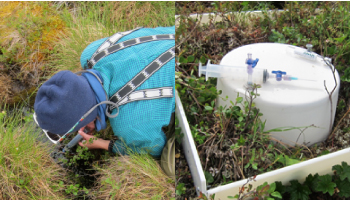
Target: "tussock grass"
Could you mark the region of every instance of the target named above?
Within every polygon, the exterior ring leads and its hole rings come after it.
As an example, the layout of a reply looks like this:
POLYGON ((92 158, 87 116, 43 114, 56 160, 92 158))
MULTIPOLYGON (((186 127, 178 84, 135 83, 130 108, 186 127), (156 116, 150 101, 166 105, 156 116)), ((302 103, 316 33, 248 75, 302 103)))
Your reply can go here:
POLYGON ((123 156, 115 157, 109 160, 109 164, 106 166, 98 170, 99 179, 98 184, 95 189, 97 191, 95 195, 96 199, 171 199, 175 197, 175 186, 174 181, 164 174, 157 161, 150 156, 137 154, 130 154, 130 156, 123 156))
MULTIPOLYGON (((129 30, 141 26, 146 27, 173 26, 175 13, 174 2, 53 2, 49 3, 43 2, 14 3, 3 2, 0 10, 6 10, 0 13, 0 31, 0 36, 6 33, 6 37, 0 38, 0 45, 7 48, 0 51, 0 78, 0 87, 7 92, 0 91, 0 99, 13 92, 6 82, 7 78, 2 75, 2 69, 13 67, 6 74, 15 74, 22 69, 34 69, 29 73, 20 73, 22 77, 31 77, 33 85, 38 86, 52 75, 58 71, 65 70, 78 71, 82 69, 80 65, 80 56, 83 50, 92 42, 102 38, 110 36, 117 32, 129 30), (21 50, 23 46, 28 46, 35 43, 40 49, 32 48, 27 52, 21 50), (47 30, 45 25, 49 26, 46 38, 51 38, 50 42, 43 39, 41 30, 47 30), (23 35, 31 37, 27 39, 15 28, 31 26, 32 29, 24 29, 23 35), (52 14, 56 18, 48 18, 40 14, 43 9, 48 14, 52 14), (25 17, 21 18, 17 15, 11 17, 11 13, 17 13, 17 11, 25 17), (15 20, 8 23, 5 19, 10 17, 15 20), (22 65, 25 61, 30 61, 31 65, 22 65), (35 12, 28 12, 32 6, 35 12), (30 13, 40 13, 31 17, 30 13), (22 11, 21 4, 26 5, 22 11), (14 6, 16 10, 12 12, 14 6)), ((49 155, 51 148, 36 140, 36 136, 40 133, 30 123, 22 123, 23 118, 19 113, 10 116, 6 114, 1 115, 1 104, 0 107, 0 199, 58 199, 71 198, 66 190, 70 188, 84 187, 83 185, 77 186, 69 177, 63 170, 52 161, 49 155)), ((101 179, 96 182, 100 189, 95 199, 108 198, 108 194, 118 193, 120 199, 168 199, 175 193, 173 182, 168 179, 156 162, 149 157, 141 157, 137 159, 133 157, 112 159, 111 164, 100 170, 101 179), (108 184, 108 177, 112 177, 109 180, 116 184, 108 184), (124 184, 117 189, 117 183, 124 184), (119 167, 118 162, 124 162, 119 167)), ((26 121, 32 121, 29 117, 26 121)), ((21 77, 16 77, 22 81, 21 77)))
POLYGON ((71 5, 73 8, 66 12, 62 12, 62 17, 69 28, 69 31, 59 37, 62 38, 57 44, 55 48, 59 53, 52 56, 50 60, 50 66, 54 67, 56 71, 65 70, 78 71, 82 69, 80 63, 80 56, 84 49, 91 43, 97 40, 113 35, 115 33, 130 30, 140 26, 145 27, 172 26, 175 24, 174 15, 175 11, 174 2, 75 2, 71 5))
POLYGON ((39 134, 39 130, 36 130, 34 125, 29 116, 25 119, 19 113, 8 114, 4 111, 0 110, 0 184, 0 199, 64 199, 64 195, 62 190, 64 182, 65 172, 49 157, 50 147, 38 140, 39 134), (21 122, 23 121, 28 121, 25 123, 21 122))
POLYGON ((53 55, 51 60, 49 61, 51 66, 54 68, 54 71, 69 70, 76 72, 82 69, 80 62, 80 58, 81 54, 86 47, 92 42, 97 40, 109 36, 106 32, 106 28, 102 24, 96 23, 88 25, 83 25, 81 21, 78 19, 76 19, 77 24, 75 27, 71 28, 69 33, 67 33, 68 37, 66 37, 59 42, 56 47, 60 53, 53 55))
POLYGON ((124 30, 128 30, 134 28, 138 26, 150 27, 165 26, 173 26, 175 22, 174 18, 175 14, 175 2, 128 2, 120 1, 118 2, 113 2, 113 6, 112 19, 119 29, 124 30))
MULTIPOLYGON (((8 101, 9 97, 11 94, 11 87, 12 81, 10 77, 8 75, 0 73, 0 89, 1 87, 0 94, 0 102, 4 101, 8 101)), ((1 73, 1 69, 0 67, 0 71, 1 73)), ((0 66, 1 68, 1 64, 0 66)))

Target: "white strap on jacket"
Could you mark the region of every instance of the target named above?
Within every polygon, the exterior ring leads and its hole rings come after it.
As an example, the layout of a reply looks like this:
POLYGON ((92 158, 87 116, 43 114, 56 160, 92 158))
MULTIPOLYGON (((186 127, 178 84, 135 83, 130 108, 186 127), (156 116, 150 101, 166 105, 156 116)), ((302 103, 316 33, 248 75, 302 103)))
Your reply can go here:
POLYGON ((143 27, 138 27, 136 28, 128 31, 115 33, 115 34, 111 36, 106 40, 104 42, 94 53, 92 56, 93 57, 97 54, 104 50, 105 49, 115 44, 118 40, 124 36, 129 34, 143 27))
MULTIPOLYGON (((160 98, 173 97, 173 88, 171 87, 163 87, 159 88, 147 89, 135 91, 119 102, 116 103, 120 106, 134 101, 147 100, 156 99, 160 98)), ((114 105, 113 107, 112 104, 110 109, 114 109, 114 105)))
POLYGON ((109 43, 101 45, 102 46, 107 46, 99 52, 94 54, 88 62, 88 67, 91 68, 99 61, 103 58, 109 55, 126 48, 136 45, 148 42, 163 40, 174 40, 175 36, 174 34, 163 34, 161 35, 157 35, 145 36, 137 38, 135 38, 125 41, 113 45, 109 45, 109 43))

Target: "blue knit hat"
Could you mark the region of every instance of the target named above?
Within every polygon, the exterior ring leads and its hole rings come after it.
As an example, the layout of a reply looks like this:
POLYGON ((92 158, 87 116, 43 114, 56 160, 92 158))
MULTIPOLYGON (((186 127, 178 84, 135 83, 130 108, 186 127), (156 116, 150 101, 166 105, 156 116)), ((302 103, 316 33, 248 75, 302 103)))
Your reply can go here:
MULTIPOLYGON (((37 120, 41 128, 47 130, 52 133, 63 135, 76 124, 85 113, 92 107, 97 104, 95 95, 88 82, 85 77, 76 75, 70 71, 60 71, 53 76, 40 87, 36 96, 34 107, 34 110, 37 116, 37 120)), ((73 132, 78 130, 92 121, 97 117, 97 109, 94 109, 86 118, 77 125, 73 132)))

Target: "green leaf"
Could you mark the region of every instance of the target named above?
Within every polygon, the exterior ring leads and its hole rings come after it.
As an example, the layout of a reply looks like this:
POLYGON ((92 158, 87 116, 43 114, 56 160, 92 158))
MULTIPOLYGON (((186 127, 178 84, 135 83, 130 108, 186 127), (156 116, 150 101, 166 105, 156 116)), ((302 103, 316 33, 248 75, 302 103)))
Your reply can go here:
POLYGON ((335 181, 338 189, 339 189, 339 193, 337 194, 341 197, 345 197, 346 198, 350 197, 350 182, 348 181, 342 181, 339 179, 338 179, 335 181))
POLYGON ((214 182, 214 178, 213 177, 209 172, 205 171, 204 172, 207 183, 211 183, 214 182))
POLYGON ((268 192, 271 193, 275 191, 276 187, 276 183, 274 183, 276 182, 272 183, 271 182, 270 187, 268 192))
POLYGON ((206 59, 205 56, 201 56, 200 61, 203 65, 204 64, 206 63, 206 59))
POLYGON ((294 180, 290 181, 291 185, 290 186, 286 188, 286 192, 289 192, 290 194, 290 200, 308 200, 311 193, 311 192, 308 186, 300 184, 297 180, 294 180))
POLYGON ((284 165, 285 167, 286 163, 284 155, 276 155, 276 154, 275 152, 275 157, 276 161, 284 165))
POLYGON ((334 40, 338 41, 340 43, 344 42, 343 41, 347 36, 348 35, 344 35, 343 37, 338 38, 334 38, 334 40))
POLYGON ((244 145, 245 144, 245 140, 242 135, 240 135, 240 137, 237 141, 239 146, 240 145, 244 145))
POLYGON ((281 194, 284 194, 286 190, 286 186, 283 185, 282 182, 278 181, 274 182, 276 183, 276 187, 275 191, 277 191, 281 194))
POLYGON ((318 179, 318 183, 316 187, 316 191, 322 192, 324 194, 328 192, 330 195, 331 196, 332 196, 334 192, 334 187, 335 189, 336 185, 333 181, 332 183, 332 179, 331 175, 327 174, 328 175, 319 176, 318 179))
POLYGON ((286 166, 288 166, 299 163, 300 161, 296 159, 289 158, 289 157, 285 155, 286 166))
POLYGON ((179 62, 184 64, 187 63, 187 59, 181 56, 179 59, 179 62))
POLYGON ((317 184, 319 175, 318 174, 317 172, 314 176, 310 174, 307 177, 304 183, 306 185, 312 190, 316 191, 317 184))
POLYGON ((349 182, 350 180, 350 167, 346 162, 342 162, 341 167, 340 165, 336 165, 332 167, 332 170, 335 170, 336 172, 339 176, 342 181, 346 179, 347 178, 349 182))
POLYGON ((329 154, 330 152, 327 150, 325 150, 321 152, 320 156, 329 154))
POLYGON ((237 103, 241 103, 243 101, 243 97, 237 97, 236 100, 237 103))
POLYGON ((300 129, 308 128, 310 126, 306 126, 302 127, 282 127, 271 129, 267 131, 264 131, 264 133, 275 132, 282 132, 291 130, 300 129))
POLYGON ((249 5, 249 1, 244 1, 240 4, 245 7, 249 5))
POLYGON ((269 186, 267 182, 264 182, 263 184, 257 187, 256 191, 260 193, 261 194, 266 192, 269 191, 270 185, 269 186))
POLYGON ((336 50, 336 46, 328 46, 327 48, 326 46, 327 54, 331 55, 334 54, 335 54, 336 50))
POLYGON ((178 185, 177 183, 176 190, 176 194, 179 195, 185 194, 186 188, 184 183, 179 183, 178 185))
POLYGON ((205 110, 206 110, 210 111, 213 110, 213 107, 209 106, 205 106, 205 110))
POLYGON ((282 199, 282 195, 277 191, 274 192, 273 193, 272 191, 271 196, 282 199))
POLYGON ((244 167, 245 169, 249 167, 250 165, 250 163, 247 163, 244 167))
POLYGON ((333 171, 337 171, 336 172, 339 176, 341 174, 343 170, 342 166, 338 164, 339 165, 334 165, 332 168, 333 171))
POLYGON ((187 62, 192 63, 194 60, 195 59, 194 56, 191 55, 187 57, 187 62))
POLYGON ((253 163, 252 166, 253 169, 257 170, 258 168, 257 169, 258 163, 253 163))

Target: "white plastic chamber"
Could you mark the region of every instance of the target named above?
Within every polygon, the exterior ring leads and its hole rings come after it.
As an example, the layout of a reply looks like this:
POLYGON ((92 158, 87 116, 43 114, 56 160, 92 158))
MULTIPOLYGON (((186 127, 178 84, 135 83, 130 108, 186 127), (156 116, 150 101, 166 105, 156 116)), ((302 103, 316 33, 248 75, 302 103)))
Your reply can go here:
MULTIPOLYGON (((253 70, 253 77, 255 71, 267 70, 270 75, 272 71, 283 71, 288 75, 298 78, 298 80, 284 81, 276 81, 275 77, 269 78, 256 92, 261 95, 254 100, 257 107, 263 115, 261 119, 266 122, 265 131, 281 127, 288 128, 313 126, 305 129, 303 128, 280 132, 271 132, 272 137, 290 145, 301 144, 309 146, 324 141, 327 137, 334 120, 340 85, 340 79, 337 71, 333 74, 331 67, 327 65, 323 59, 316 54, 308 51, 306 49, 285 44, 271 43, 259 43, 240 47, 231 51, 224 56, 220 64, 224 66, 247 66, 246 61, 248 53, 254 59, 258 58, 259 60, 256 66, 253 70), (332 106, 326 88, 330 92, 334 91, 331 96, 332 102, 332 106)), ((223 91, 218 100, 218 105, 227 106, 231 105, 230 101, 236 102, 237 94, 244 98, 247 88, 247 83, 246 79, 238 79, 233 76, 226 76, 217 79, 217 89, 223 91), (229 100, 224 100, 227 95, 229 100)))

